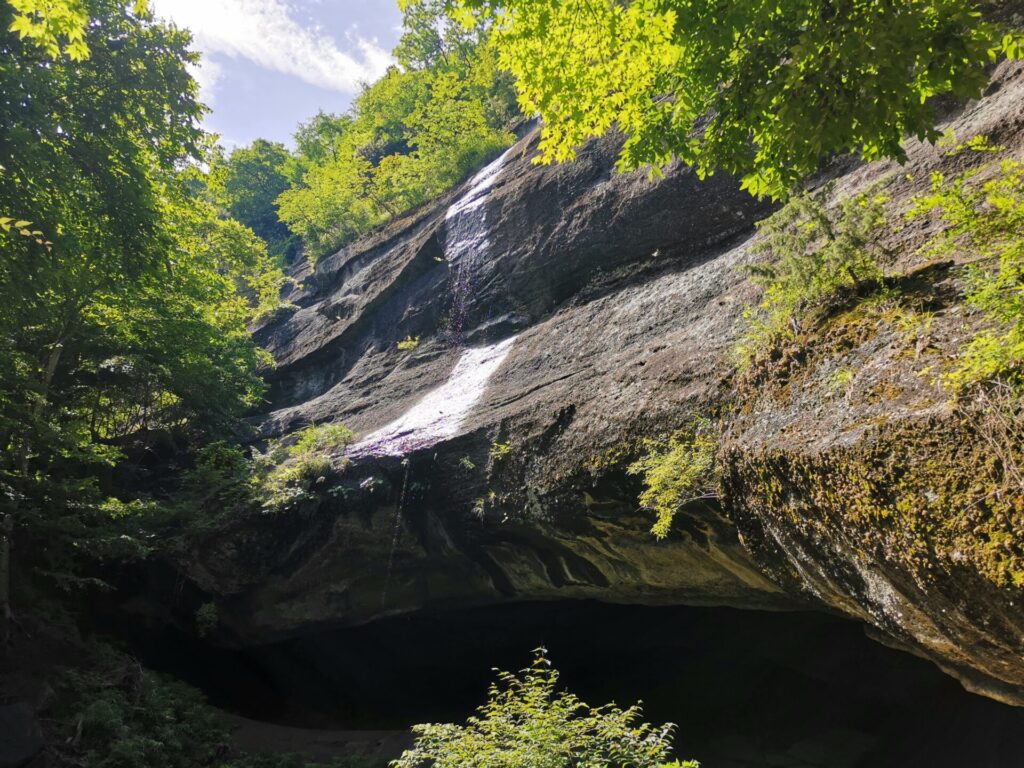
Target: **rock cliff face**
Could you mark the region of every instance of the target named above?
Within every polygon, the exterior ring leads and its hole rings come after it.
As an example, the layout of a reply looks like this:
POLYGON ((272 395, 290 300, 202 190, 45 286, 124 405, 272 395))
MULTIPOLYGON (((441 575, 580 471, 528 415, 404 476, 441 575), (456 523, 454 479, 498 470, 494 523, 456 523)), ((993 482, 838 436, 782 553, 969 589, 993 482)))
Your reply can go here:
MULTIPOLYGON (((744 326, 743 310, 758 294, 737 268, 752 259, 753 223, 769 212, 723 174, 702 182, 682 166, 657 179, 614 172, 615 139, 593 142, 572 165, 531 165, 536 136, 533 132, 452 195, 299 272, 291 301, 299 308, 259 330, 259 339, 275 357, 270 407, 259 423, 265 437, 282 436, 308 423, 341 422, 361 438, 314 501, 292 511, 240 521, 206 538, 180 566, 199 589, 219 600, 225 641, 246 644, 291 636, 322 624, 358 623, 427 606, 454 608, 509 600, 591 598, 617 602, 706 604, 778 609, 812 606, 862 619, 881 640, 930 658, 974 690, 1024 706, 1024 590, 993 576, 957 541, 919 541, 921 528, 853 511, 890 505, 900 481, 933 459, 955 476, 984 458, 949 453, 978 439, 922 369, 952 352, 963 337, 964 315, 955 268, 943 264, 917 269, 918 247, 935 223, 921 222, 890 235, 900 295, 932 315, 924 339, 879 316, 851 323, 841 306, 822 321, 820 344, 774 370, 738 377, 732 350, 744 326), (639 485, 623 470, 638 437, 672 432, 698 415, 724 416, 722 501, 688 504, 665 542, 650 535, 651 514, 636 508, 639 485), (831 384, 840 369, 853 372, 841 394, 831 384), (855 504, 864 476, 877 478, 855 504)), ((912 143, 908 166, 836 164, 834 196, 847 196, 886 178, 894 216, 941 171, 953 174, 984 158, 912 143)), ((1024 143, 1024 84, 1019 67, 1002 66, 986 98, 948 117, 959 141, 983 133, 1018 156, 1024 143)), ((925 523, 961 512, 923 477, 914 491, 925 523)))

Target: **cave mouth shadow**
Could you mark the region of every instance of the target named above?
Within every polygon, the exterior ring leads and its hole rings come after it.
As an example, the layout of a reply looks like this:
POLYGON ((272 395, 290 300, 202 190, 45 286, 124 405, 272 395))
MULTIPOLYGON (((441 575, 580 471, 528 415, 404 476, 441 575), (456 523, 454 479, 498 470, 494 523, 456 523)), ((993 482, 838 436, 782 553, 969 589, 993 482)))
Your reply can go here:
POLYGON ((136 650, 149 666, 176 675, 204 690, 213 704, 249 718, 306 728, 401 729, 418 722, 461 722, 484 700, 495 669, 514 670, 527 666, 535 647, 546 646, 563 684, 593 706, 613 701, 624 707, 642 699, 646 720, 677 723, 677 753, 700 760, 708 768, 768 766, 818 768, 897 768, 961 766, 1008 768, 1024 755, 1024 712, 969 693, 931 664, 869 640, 858 623, 811 612, 773 613, 717 608, 624 606, 585 601, 544 603, 514 603, 459 611, 427 612, 382 620, 361 627, 333 629, 269 645, 239 650, 217 649, 166 631, 132 637, 136 650))

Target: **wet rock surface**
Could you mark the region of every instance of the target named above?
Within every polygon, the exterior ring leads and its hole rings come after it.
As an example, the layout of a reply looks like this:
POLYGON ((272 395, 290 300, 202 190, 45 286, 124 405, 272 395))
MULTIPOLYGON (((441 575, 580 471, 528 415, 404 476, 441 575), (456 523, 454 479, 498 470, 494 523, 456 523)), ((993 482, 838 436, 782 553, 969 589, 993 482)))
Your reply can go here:
MULTIPOLYGON (((899 542, 875 539, 827 514, 810 526, 817 499, 784 468, 874 446, 887 425, 950 420, 949 400, 890 329, 867 335, 835 355, 824 355, 796 381, 742 391, 735 378, 733 346, 743 327, 743 308, 758 295, 737 267, 750 262, 754 222, 769 211, 722 174, 700 183, 688 169, 674 166, 660 179, 614 173, 615 139, 589 144, 575 164, 553 167, 530 164, 537 135, 530 134, 489 171, 447 197, 296 273, 295 310, 260 329, 257 336, 275 357, 270 406, 258 423, 264 437, 281 436, 309 423, 341 422, 363 438, 386 435, 402 450, 375 450, 371 438, 320 489, 320 500, 277 515, 241 520, 207 537, 177 564, 175 578, 150 574, 145 588, 156 598, 183 574, 195 596, 179 602, 182 617, 200 600, 215 599, 222 613, 221 643, 247 645, 288 638, 327 624, 355 624, 424 608, 449 609, 513 601, 588 598, 620 603, 722 605, 746 608, 825 607, 867 622, 884 641, 930 658, 971 688, 1009 703, 1024 704, 1023 594, 1019 588, 982 583, 970 569, 949 569, 924 582, 906 563, 884 557, 899 542), (638 482, 625 474, 622 459, 640 436, 670 433, 697 415, 716 415, 731 404, 725 503, 694 503, 683 510, 669 539, 659 543, 648 533, 652 515, 637 508, 638 482), (473 392, 451 390, 442 400, 458 417, 428 436, 430 418, 407 419, 410 412, 447 382, 467 353, 508 342, 500 363, 473 392), (793 491, 784 511, 764 502, 765 471, 793 491), (857 371, 857 388, 841 398, 827 385, 841 366, 857 371), (420 337, 415 349, 399 350, 399 340, 420 337)), ((927 188, 932 171, 955 174, 985 159, 910 142, 908 165, 836 163, 834 196, 854 194, 885 178, 894 213, 927 188)), ((1019 157, 1024 119, 1024 85, 1020 67, 1002 65, 987 98, 951 115, 947 125, 961 141, 983 133, 1019 157)), ((953 277, 938 267, 914 278, 936 318, 927 345, 947 358, 964 336, 964 310, 953 277)), ((911 269, 934 222, 922 221, 893 235, 894 271, 911 269)))

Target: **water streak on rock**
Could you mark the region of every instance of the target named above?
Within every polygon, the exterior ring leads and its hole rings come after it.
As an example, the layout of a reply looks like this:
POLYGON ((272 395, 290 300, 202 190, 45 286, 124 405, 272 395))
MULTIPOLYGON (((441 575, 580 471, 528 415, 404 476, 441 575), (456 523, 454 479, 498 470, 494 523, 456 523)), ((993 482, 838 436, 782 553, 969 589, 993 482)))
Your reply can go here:
POLYGON ((464 351, 446 383, 430 392, 397 420, 372 433, 350 448, 347 453, 350 457, 373 456, 403 456, 413 451, 432 446, 455 436, 473 407, 483 396, 489 380, 505 359, 517 338, 515 336, 493 345, 469 349, 464 351))
POLYGON ((476 209, 486 200, 488 191, 496 181, 514 148, 510 148, 478 172, 471 181, 471 188, 450 206, 446 214, 446 219, 450 220, 462 213, 476 209))
POLYGON ((452 297, 447 332, 453 344, 461 345, 467 312, 474 296, 477 271, 481 260, 490 249, 489 233, 485 203, 489 198, 491 188, 499 177, 512 151, 509 149, 477 173, 471 181, 469 190, 451 205, 446 214, 445 257, 454 273, 452 284, 452 297))
POLYGON ((386 607, 388 590, 393 572, 395 555, 400 537, 402 521, 402 514, 408 489, 410 470, 410 461, 407 457, 402 463, 404 467, 403 479, 401 489, 396 507, 392 530, 392 540, 387 564, 385 581, 382 593, 381 601, 382 607, 386 607))

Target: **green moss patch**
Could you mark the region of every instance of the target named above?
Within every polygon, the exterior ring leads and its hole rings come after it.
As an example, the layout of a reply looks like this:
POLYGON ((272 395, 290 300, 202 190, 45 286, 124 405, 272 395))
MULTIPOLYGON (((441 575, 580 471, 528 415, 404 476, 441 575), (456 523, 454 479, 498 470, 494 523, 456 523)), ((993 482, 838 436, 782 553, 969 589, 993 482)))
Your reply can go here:
POLYGON ((1008 469, 1009 462, 1024 463, 1024 445, 1009 439, 1005 444, 1006 458, 991 449, 990 440, 1007 438, 992 421, 990 412, 961 412, 956 419, 900 423, 879 428, 875 436, 853 446, 808 455, 769 450, 753 454, 734 451, 729 454, 725 491, 738 508, 785 526, 807 541, 843 539, 854 542, 876 562, 902 566, 922 587, 941 576, 967 567, 997 588, 1024 589, 1024 492, 1008 469))

